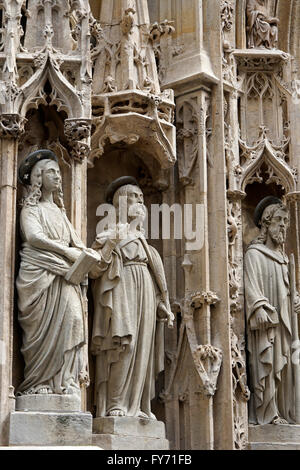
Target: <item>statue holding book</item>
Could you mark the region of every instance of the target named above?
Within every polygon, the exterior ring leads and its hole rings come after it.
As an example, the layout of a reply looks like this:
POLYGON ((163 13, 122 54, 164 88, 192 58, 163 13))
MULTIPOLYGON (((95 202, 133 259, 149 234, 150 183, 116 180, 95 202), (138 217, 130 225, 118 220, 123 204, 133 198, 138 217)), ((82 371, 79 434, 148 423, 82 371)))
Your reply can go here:
POLYGON ((248 247, 245 257, 245 291, 249 361, 251 398, 250 403, 250 423, 262 425, 267 424, 300 424, 300 374, 298 320, 298 315, 300 311, 300 302, 295 283, 295 272, 293 256, 289 260, 284 252, 284 248, 289 222, 289 215, 287 207, 277 198, 270 196, 261 201, 258 205, 255 212, 255 223, 260 229, 260 234, 248 247))
POLYGON ((164 327, 165 321, 172 328, 174 317, 170 306, 163 264, 157 251, 148 244, 144 236, 143 227, 145 212, 143 193, 133 177, 120 177, 108 187, 106 200, 114 206, 117 216, 114 223, 97 236, 93 247, 101 256, 101 260, 89 274, 95 279, 93 287, 94 301, 94 317, 92 337, 92 351, 96 356, 95 397, 98 417, 110 416, 115 417, 128 417, 156 419, 151 410, 151 401, 155 395, 155 378, 164 368, 164 327), (121 204, 124 203, 123 212, 128 217, 126 222, 119 217, 121 204))
POLYGON ((23 342, 22 351, 25 362, 24 380, 19 389, 19 394, 80 394, 80 381, 86 367, 83 348, 87 341, 87 335, 85 323, 85 305, 80 284, 93 264, 99 259, 97 253, 87 249, 79 238, 67 217, 64 206, 61 182, 61 175, 56 155, 50 150, 40 150, 30 154, 21 164, 19 170, 19 179, 28 189, 27 194, 23 200, 20 218, 20 228, 23 241, 22 249, 20 253, 21 263, 16 283, 18 294, 19 321, 23 331, 23 342))

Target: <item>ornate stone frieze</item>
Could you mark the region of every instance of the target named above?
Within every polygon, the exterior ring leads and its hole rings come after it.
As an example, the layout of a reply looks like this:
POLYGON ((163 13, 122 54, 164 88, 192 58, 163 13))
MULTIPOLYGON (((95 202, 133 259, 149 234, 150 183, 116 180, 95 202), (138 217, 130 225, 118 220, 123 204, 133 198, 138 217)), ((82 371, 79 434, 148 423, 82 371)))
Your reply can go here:
POLYGON ((235 50, 234 55, 237 61, 238 65, 239 71, 266 71, 275 71, 279 69, 289 61, 290 55, 282 51, 267 51, 259 50, 251 51, 235 50))

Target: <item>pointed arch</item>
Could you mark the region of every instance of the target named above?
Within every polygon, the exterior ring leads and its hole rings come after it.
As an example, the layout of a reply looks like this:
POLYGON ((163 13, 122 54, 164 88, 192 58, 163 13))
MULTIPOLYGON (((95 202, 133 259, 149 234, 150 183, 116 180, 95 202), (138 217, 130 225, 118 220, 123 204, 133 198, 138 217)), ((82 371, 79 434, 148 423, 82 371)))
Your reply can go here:
POLYGON ((48 52, 45 57, 43 65, 21 88, 21 92, 18 96, 16 102, 16 111, 24 117, 30 108, 37 108, 40 103, 48 104, 47 103, 42 91, 48 79, 51 85, 51 86, 54 91, 51 97, 52 101, 51 104, 56 104, 59 110, 64 110, 67 114, 69 118, 79 118, 83 116, 83 105, 79 94, 63 75, 60 71, 55 61, 48 52))
POLYGON ((246 168, 241 179, 240 186, 241 191, 245 192, 246 187, 254 176, 258 173, 264 162, 270 170, 269 179, 267 184, 274 182, 283 186, 287 193, 292 192, 296 190, 296 185, 295 176, 290 168, 282 158, 279 158, 278 154, 269 140, 265 138, 262 144, 257 148, 255 157, 251 163, 246 168))

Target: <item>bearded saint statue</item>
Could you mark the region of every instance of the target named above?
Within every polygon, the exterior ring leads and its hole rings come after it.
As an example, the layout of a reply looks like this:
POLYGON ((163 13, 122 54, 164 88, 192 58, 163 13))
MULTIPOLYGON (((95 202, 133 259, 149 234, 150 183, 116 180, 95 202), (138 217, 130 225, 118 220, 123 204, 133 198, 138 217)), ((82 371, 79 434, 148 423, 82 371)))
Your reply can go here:
POLYGON ((270 196, 262 200, 257 207, 255 213, 255 223, 260 229, 260 235, 249 245, 245 257, 245 269, 244 273, 248 348, 249 356, 251 397, 250 402, 250 423, 255 424, 295 424, 296 418, 296 398, 299 387, 299 361, 294 361, 293 350, 295 319, 300 312, 300 303, 298 294, 291 296, 293 287, 289 270, 289 261, 284 251, 284 247, 289 223, 289 215, 287 207, 283 205, 280 199, 270 196))
POLYGON ((164 322, 168 321, 169 326, 173 325, 174 316, 170 308, 166 281, 162 261, 157 251, 148 244, 144 236, 142 225, 146 215, 142 191, 133 177, 122 177, 113 182, 108 188, 106 200, 119 210, 120 200, 125 199, 129 225, 119 222, 98 235, 93 247, 101 256, 101 261, 89 276, 95 279, 93 288, 94 302, 94 317, 92 337, 92 351, 96 358, 95 398, 98 416, 125 416, 156 419, 151 410, 151 401, 155 396, 155 378, 164 368, 164 322))

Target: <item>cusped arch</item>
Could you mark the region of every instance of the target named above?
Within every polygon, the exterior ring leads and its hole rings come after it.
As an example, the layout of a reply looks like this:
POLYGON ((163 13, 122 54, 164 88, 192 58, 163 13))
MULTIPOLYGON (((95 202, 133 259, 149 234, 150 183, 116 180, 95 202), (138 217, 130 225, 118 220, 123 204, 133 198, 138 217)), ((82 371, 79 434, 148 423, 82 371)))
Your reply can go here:
POLYGON ((53 91, 51 104, 57 105, 58 111, 62 110, 66 112, 69 118, 79 118, 83 117, 83 106, 80 97, 75 89, 62 74, 53 58, 48 54, 44 61, 43 66, 37 70, 33 76, 21 87, 21 92, 16 101, 16 111, 25 117, 29 109, 38 107, 42 103, 47 104, 43 95, 43 89, 48 79, 50 83, 53 91))
POLYGON ((272 145, 268 139, 265 139, 263 143, 256 152, 256 158, 253 159, 253 162, 248 165, 244 171, 240 183, 240 190, 244 193, 247 186, 258 172, 264 163, 265 163, 270 171, 270 177, 268 183, 274 182, 280 185, 285 189, 286 193, 294 192, 296 189, 296 183, 295 176, 290 168, 284 160, 278 156, 272 145))

